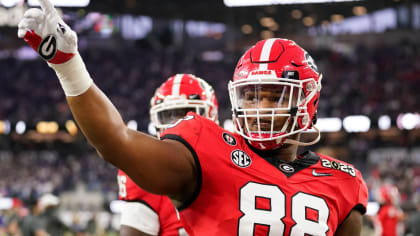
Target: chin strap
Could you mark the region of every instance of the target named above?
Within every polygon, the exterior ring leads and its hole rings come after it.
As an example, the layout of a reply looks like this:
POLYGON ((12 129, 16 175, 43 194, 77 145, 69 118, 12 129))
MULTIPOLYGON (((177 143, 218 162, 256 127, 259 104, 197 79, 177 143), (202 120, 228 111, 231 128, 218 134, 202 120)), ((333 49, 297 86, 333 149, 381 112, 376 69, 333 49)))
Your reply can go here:
POLYGON ((292 144, 302 146, 307 146, 312 145, 316 143, 320 140, 320 135, 321 137, 319 129, 315 126, 312 127, 317 131, 317 137, 313 141, 305 143, 306 142, 301 142, 296 140, 290 139, 286 139, 284 143, 292 144))

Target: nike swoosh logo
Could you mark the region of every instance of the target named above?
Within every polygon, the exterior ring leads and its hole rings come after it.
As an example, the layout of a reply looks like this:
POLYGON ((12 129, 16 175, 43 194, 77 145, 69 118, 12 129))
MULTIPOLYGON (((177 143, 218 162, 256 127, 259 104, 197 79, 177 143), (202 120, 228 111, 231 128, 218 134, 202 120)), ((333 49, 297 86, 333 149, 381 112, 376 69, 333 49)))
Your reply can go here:
POLYGON ((332 174, 328 173, 319 173, 315 171, 317 170, 313 169, 312 170, 312 175, 317 177, 328 176, 332 176, 332 174))

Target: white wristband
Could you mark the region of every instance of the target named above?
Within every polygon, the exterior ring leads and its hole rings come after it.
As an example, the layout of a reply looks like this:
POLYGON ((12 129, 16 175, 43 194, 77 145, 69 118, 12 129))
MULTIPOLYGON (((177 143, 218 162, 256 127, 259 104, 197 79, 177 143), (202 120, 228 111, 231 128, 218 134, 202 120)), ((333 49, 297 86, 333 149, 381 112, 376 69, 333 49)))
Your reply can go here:
POLYGON ((66 96, 77 96, 87 91, 93 82, 79 53, 77 53, 73 58, 66 62, 61 64, 54 64, 48 63, 49 66, 54 69, 59 79, 61 85, 63 89, 66 96))

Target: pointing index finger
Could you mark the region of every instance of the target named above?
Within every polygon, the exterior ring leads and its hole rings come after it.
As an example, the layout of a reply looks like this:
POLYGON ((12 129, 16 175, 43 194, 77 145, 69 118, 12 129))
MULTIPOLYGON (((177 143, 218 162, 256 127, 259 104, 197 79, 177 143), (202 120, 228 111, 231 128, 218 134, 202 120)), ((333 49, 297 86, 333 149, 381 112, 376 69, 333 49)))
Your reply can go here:
POLYGON ((49 1, 51 0, 38 0, 40 4, 41 8, 46 14, 51 13, 55 10, 53 4, 49 1))

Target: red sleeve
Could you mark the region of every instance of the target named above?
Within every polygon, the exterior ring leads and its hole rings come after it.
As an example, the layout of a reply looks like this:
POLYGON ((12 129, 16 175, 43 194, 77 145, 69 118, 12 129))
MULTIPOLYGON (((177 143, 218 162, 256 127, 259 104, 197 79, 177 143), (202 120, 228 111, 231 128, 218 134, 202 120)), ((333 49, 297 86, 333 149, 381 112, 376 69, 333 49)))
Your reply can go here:
POLYGON ((196 149, 199 142, 200 135, 202 131, 203 123, 206 119, 201 117, 193 112, 188 112, 184 118, 179 120, 172 125, 161 134, 161 139, 170 139, 178 141, 188 148, 192 155, 196 164, 196 168, 197 173, 198 183, 196 188, 190 199, 188 199, 184 202, 182 206, 178 207, 179 210, 182 210, 189 206, 199 194, 201 189, 202 179, 202 171, 200 162, 197 153, 196 149))
POLYGON ((347 181, 344 181, 342 188, 343 193, 342 197, 344 197, 344 202, 342 212, 339 219, 340 224, 345 221, 345 220, 350 214, 354 210, 358 210, 363 216, 366 212, 368 199, 368 193, 366 185, 363 179, 361 174, 358 170, 353 167, 356 173, 356 177, 347 177, 347 181))
POLYGON ((144 191, 139 187, 135 184, 133 180, 121 170, 119 170, 118 173, 119 196, 119 199, 122 200, 129 201, 133 201, 140 198, 142 196, 144 191))
POLYGON ((355 207, 355 209, 360 211, 362 215, 366 213, 367 206, 368 200, 368 191, 367 186, 360 172, 360 171, 357 170, 357 176, 356 174, 357 180, 357 181, 359 184, 358 198, 357 201, 358 203, 355 207))
POLYGON ((119 195, 119 199, 122 200, 132 202, 138 202, 143 204, 147 206, 153 210, 153 211, 158 212, 160 207, 161 196, 159 195, 152 194, 142 189, 134 183, 134 181, 126 175, 123 171, 119 170, 118 173, 119 195))
MULTIPOLYGON (((185 145, 191 152, 197 164, 199 179, 201 179, 201 168, 199 163, 198 158, 194 149, 195 148, 199 138, 202 125, 201 123, 203 118, 193 112, 189 112, 184 118, 179 120, 173 124, 161 135, 161 139, 171 139, 179 141, 185 145)), ((119 192, 119 199, 127 201, 135 201, 142 202, 152 208, 156 212, 158 212, 161 199, 162 196, 149 193, 137 186, 132 179, 128 177, 125 173, 120 170, 118 174, 119 192)))

